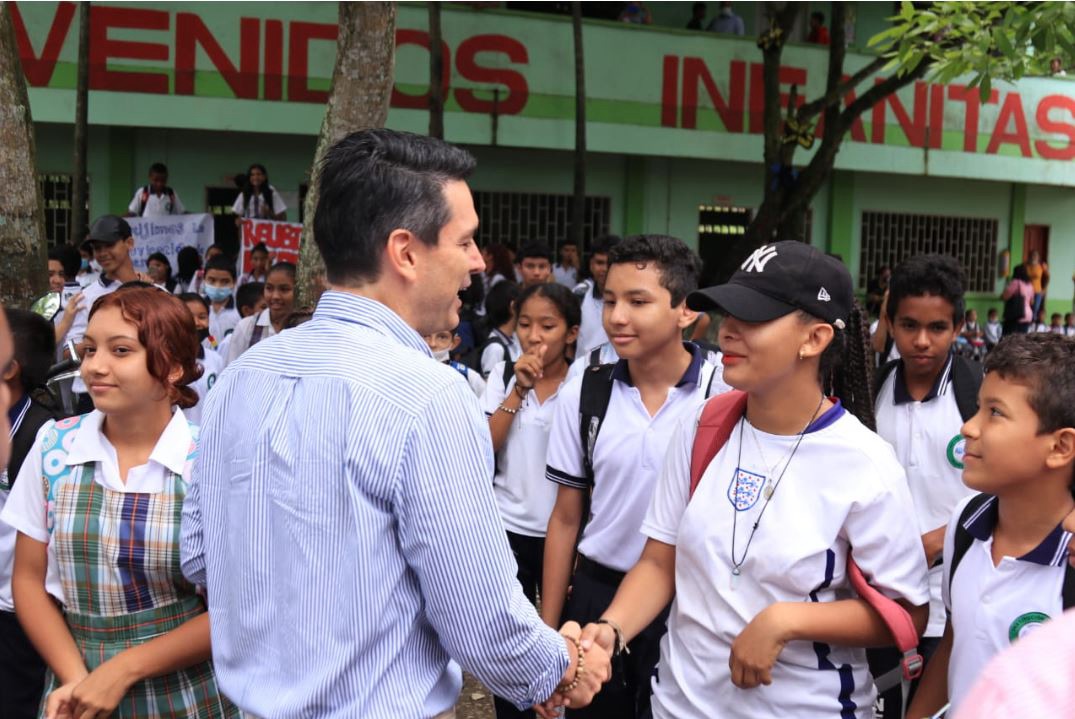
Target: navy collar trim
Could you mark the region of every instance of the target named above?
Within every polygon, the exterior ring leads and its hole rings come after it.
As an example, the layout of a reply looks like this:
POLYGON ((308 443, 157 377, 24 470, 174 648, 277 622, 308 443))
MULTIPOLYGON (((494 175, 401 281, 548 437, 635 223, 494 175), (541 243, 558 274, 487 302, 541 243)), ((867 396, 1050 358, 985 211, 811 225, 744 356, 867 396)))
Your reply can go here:
MULTIPOLYGON (((702 367, 704 362, 704 354, 699 346, 691 342, 684 342, 683 346, 691 353, 692 357, 690 364, 675 386, 680 387, 691 385, 697 386, 700 380, 702 367)), ((627 360, 619 359, 613 369, 612 378, 630 386, 634 386, 631 379, 627 360)))
MULTIPOLYGON (((1064 530, 1062 524, 1058 524, 1042 541, 1036 548, 1016 559, 1046 566, 1063 566, 1068 556, 1068 543, 1072 537, 1071 533, 1064 530)), ((983 542, 988 541, 994 532, 998 517, 999 503, 997 497, 990 497, 976 512, 963 523, 963 528, 976 539, 983 542)))
POLYGON ((838 398, 831 398, 835 404, 810 424, 806 430, 807 434, 822 430, 832 425, 846 414, 846 410, 838 398))
MULTIPOLYGON (((946 394, 950 383, 954 357, 954 353, 949 352, 947 361, 935 380, 934 384, 929 393, 923 398, 922 402, 927 402, 946 394)), ((904 365, 902 357, 895 369, 894 404, 898 405, 915 401, 909 393, 904 376, 904 365)))

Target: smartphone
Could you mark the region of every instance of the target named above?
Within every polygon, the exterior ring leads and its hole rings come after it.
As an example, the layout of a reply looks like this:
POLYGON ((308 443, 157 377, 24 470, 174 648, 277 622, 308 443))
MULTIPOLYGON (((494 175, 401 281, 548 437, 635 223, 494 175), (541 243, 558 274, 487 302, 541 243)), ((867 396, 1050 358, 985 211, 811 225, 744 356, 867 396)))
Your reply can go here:
POLYGON ((70 300, 76 295, 82 292, 82 288, 79 284, 76 283, 72 284, 65 284, 61 292, 61 308, 65 308, 70 300))

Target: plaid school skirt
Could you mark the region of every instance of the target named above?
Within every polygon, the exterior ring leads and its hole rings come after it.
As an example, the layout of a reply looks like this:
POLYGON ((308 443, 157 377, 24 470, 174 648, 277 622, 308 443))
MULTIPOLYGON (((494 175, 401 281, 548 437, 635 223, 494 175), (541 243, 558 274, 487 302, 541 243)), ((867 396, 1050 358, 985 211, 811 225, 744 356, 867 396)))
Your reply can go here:
MULTIPOLYGON (((120 719, 215 719, 239 717, 240 711, 219 692, 211 662, 206 661, 178 672, 138 682, 131 687, 111 716, 120 719)), ((113 617, 107 617, 69 613, 65 617, 73 637, 83 656, 87 669, 91 672, 105 662, 125 650, 173 630, 206 610, 198 596, 189 596, 169 605, 113 617)), ((47 696, 59 686, 55 676, 49 671, 38 717, 44 718, 47 696)))

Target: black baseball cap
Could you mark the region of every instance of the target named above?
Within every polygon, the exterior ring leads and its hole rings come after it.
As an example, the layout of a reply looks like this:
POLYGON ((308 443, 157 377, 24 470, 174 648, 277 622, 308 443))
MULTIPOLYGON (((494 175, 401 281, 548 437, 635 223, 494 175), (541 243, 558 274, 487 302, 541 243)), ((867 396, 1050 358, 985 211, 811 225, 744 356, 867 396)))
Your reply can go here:
POLYGON ((115 215, 104 215, 95 220, 83 245, 92 247, 93 242, 111 245, 131 237, 132 233, 130 226, 123 218, 115 215))
POLYGON ((716 310, 747 322, 766 322, 800 310, 832 324, 839 330, 845 327, 852 309, 853 295, 851 276, 842 263, 805 243, 796 241, 783 241, 760 246, 742 264, 727 283, 693 292, 687 298, 687 306, 694 311, 716 310))

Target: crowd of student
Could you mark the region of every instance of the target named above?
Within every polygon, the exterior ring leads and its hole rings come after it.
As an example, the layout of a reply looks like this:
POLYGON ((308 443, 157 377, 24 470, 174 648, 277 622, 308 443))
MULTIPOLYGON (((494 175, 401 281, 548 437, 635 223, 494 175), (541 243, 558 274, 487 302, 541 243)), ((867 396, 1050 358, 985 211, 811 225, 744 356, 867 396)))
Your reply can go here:
MULTIPOLYGON (((1075 341, 1057 333, 1022 334, 999 341, 981 364, 954 350, 966 330, 963 273, 956 258, 912 256, 891 271, 881 315, 897 355, 877 368, 867 323, 844 264, 806 244, 783 240, 755 250, 725 285, 699 289, 700 259, 683 241, 663 235, 596 241, 581 279, 577 248, 568 246, 557 265, 543 246, 476 248, 476 216, 465 181, 474 158, 437 140, 375 129, 342 139, 325 160, 315 236, 327 267, 328 288, 312 313, 293 313, 294 267, 258 258, 255 283, 237 284, 234 261, 217 253, 168 292, 166 280, 133 272, 128 223, 111 215, 95 221, 86 243, 101 271, 53 317, 7 309, 14 345, 0 388, 10 399, 12 457, 0 486, 0 715, 8 716, 119 717, 450 717, 459 689, 459 663, 494 691, 497 716, 646 718, 927 716, 950 704, 960 718, 998 716, 982 703, 995 687, 973 688, 991 658, 1075 602, 1064 521, 1075 511, 1075 341), (876 695, 873 680, 902 665, 882 615, 850 589, 851 560, 878 590, 905 610, 919 634, 926 672, 905 706, 899 687, 876 695), (85 411, 63 419, 39 390, 65 347, 82 359, 74 397, 85 411), (719 319, 717 347, 686 339, 709 312, 719 319)), ((83 271, 58 252, 57 291, 83 271)), ((1074 707, 1054 682, 1048 700, 1061 717, 1074 707)))

